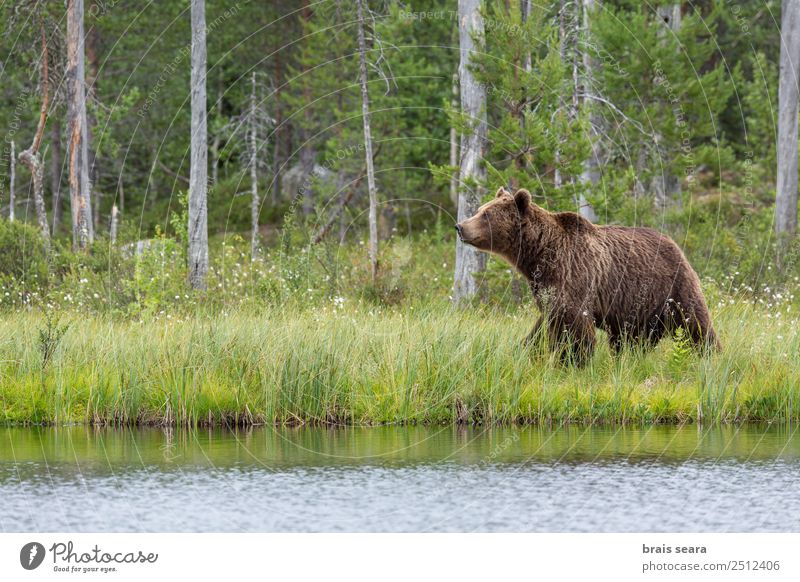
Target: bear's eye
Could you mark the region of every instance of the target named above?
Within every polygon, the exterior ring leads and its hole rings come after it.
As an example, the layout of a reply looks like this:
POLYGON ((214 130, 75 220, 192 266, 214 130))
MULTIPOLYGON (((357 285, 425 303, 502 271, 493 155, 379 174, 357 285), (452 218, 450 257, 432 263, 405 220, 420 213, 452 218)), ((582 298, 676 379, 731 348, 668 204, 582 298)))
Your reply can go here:
POLYGON ((490 217, 490 212, 488 211, 484 211, 484 219, 488 220, 490 217))

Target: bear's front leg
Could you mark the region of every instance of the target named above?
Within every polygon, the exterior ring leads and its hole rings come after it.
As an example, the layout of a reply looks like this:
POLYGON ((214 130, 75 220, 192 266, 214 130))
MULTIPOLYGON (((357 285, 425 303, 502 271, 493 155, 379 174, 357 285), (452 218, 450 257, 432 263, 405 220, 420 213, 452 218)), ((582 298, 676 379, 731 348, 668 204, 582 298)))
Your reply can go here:
POLYGON ((584 366, 592 355, 595 343, 595 333, 593 320, 585 315, 568 313, 563 313, 551 319, 549 327, 549 335, 552 348, 559 354, 561 360, 566 364, 571 363, 579 367, 584 366))
POLYGON ((545 317, 543 315, 538 318, 531 331, 527 334, 523 340, 523 346, 527 347, 537 340, 537 338, 541 335, 545 317))

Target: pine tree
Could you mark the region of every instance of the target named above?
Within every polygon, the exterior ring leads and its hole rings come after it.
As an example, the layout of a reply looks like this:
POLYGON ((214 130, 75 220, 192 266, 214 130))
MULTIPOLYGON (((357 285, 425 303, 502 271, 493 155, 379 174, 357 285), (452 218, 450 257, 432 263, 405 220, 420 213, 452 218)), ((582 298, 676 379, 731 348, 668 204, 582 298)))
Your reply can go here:
POLYGON ((487 181, 491 192, 501 185, 513 188, 522 187, 529 189, 539 202, 561 209, 574 209, 583 187, 579 178, 583 170, 583 163, 590 153, 585 113, 572 103, 574 90, 573 61, 577 56, 572 50, 567 61, 562 60, 562 44, 574 42, 571 38, 559 38, 558 21, 543 6, 531 4, 530 13, 523 15, 518 2, 510 6, 494 5, 489 9, 487 21, 492 23, 487 33, 486 52, 476 55, 475 77, 487 90, 489 123, 487 160, 489 167, 487 181), (556 172, 561 177, 561 185, 556 182, 556 172))
MULTIPOLYGON (((647 5, 633 4, 626 8, 606 6, 592 18, 592 52, 600 62, 594 90, 607 134, 604 145, 609 172, 634 168, 637 176, 637 194, 654 196, 651 186, 654 177, 672 176, 691 187, 698 169, 703 166, 717 169, 731 158, 731 150, 721 142, 719 116, 727 104, 733 89, 724 66, 713 59, 716 48, 713 37, 719 14, 717 9, 703 16, 693 8, 681 16, 680 27, 667 30, 657 9, 647 5)), ((595 200, 595 204, 607 204, 605 200, 595 200)))

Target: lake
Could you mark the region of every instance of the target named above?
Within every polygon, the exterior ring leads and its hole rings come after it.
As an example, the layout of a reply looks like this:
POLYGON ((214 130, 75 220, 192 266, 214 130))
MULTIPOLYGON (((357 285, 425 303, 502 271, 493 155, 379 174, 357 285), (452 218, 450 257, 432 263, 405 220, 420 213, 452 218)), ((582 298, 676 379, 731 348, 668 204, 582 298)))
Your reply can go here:
POLYGON ((280 428, 167 430, 154 428, 118 429, 84 427, 0 428, 0 527, 3 532, 85 531, 90 532, 218 531, 229 532, 361 531, 556 532, 800 532, 800 433, 795 426, 746 426, 489 428, 476 427, 280 428))

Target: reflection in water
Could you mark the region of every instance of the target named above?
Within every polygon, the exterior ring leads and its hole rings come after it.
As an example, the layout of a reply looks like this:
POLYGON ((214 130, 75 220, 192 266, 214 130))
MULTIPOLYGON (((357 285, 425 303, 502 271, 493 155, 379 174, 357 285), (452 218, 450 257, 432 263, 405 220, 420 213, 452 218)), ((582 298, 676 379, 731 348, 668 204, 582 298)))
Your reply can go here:
POLYGON ((261 428, 232 431, 217 430, 99 429, 80 427, 0 429, 0 528, 4 531, 736 531, 800 531, 800 497, 796 493, 800 470, 800 435, 793 426, 651 427, 641 428, 599 427, 447 428, 261 428))

